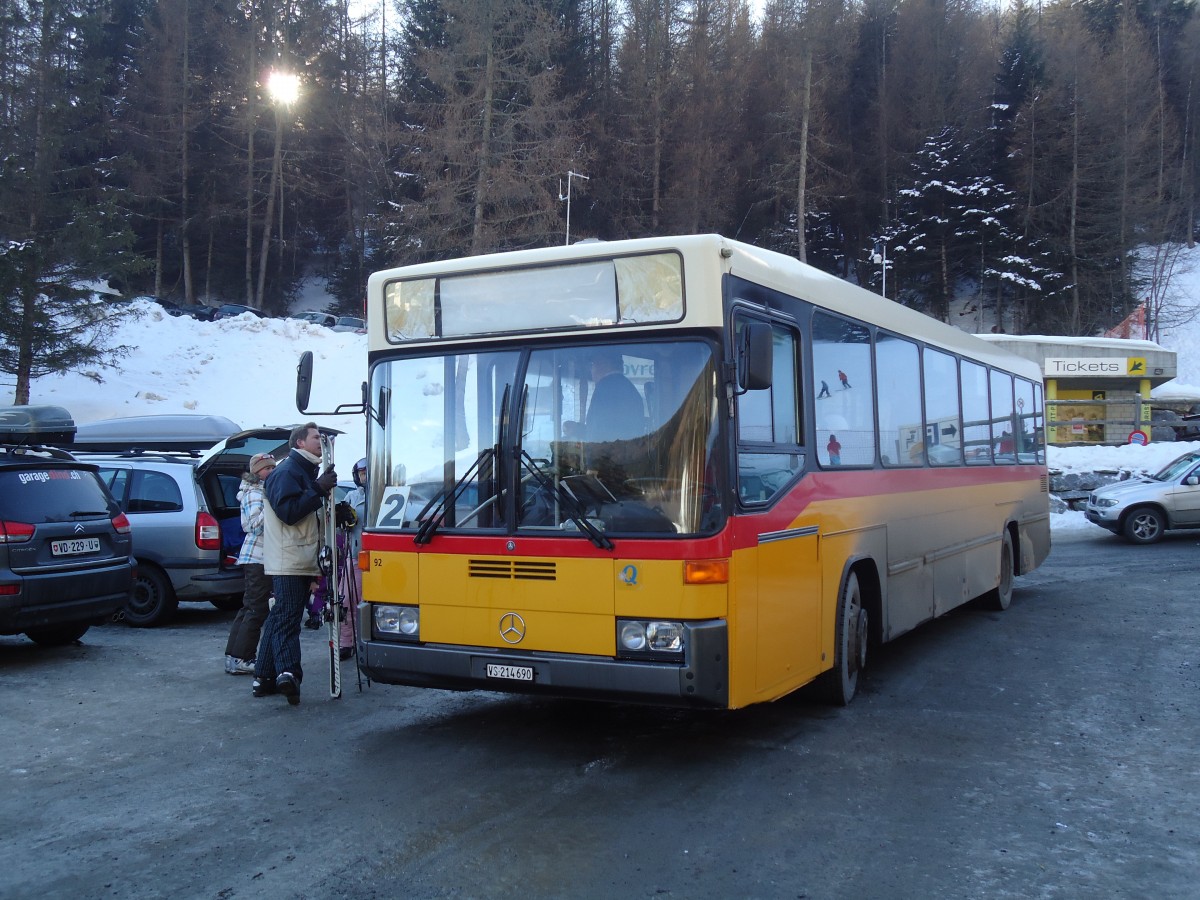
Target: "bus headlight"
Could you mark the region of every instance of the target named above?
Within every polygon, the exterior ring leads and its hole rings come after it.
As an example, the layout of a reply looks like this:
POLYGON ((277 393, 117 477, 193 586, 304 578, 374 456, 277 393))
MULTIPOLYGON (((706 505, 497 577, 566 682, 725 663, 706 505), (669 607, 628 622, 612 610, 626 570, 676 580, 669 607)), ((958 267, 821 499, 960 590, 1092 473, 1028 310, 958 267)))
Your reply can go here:
POLYGON ((401 606, 374 604, 372 608, 375 633, 382 635, 391 635, 415 639, 419 639, 419 608, 414 606, 401 606))
POLYGON ((618 620, 618 655, 623 657, 645 659, 682 660, 685 648, 685 633, 683 623, 671 621, 647 620, 618 620))

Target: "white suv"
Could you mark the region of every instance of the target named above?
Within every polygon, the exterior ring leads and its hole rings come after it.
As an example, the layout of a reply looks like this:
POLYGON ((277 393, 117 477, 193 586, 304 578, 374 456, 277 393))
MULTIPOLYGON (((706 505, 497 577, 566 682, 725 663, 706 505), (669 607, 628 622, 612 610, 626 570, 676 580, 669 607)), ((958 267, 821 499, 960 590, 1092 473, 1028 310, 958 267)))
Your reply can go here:
POLYGON ((1089 521, 1124 537, 1133 543, 1146 544, 1158 541, 1168 529, 1200 528, 1200 452, 1190 452, 1178 458, 1155 475, 1144 475, 1107 485, 1092 492, 1088 498, 1085 514, 1089 521))

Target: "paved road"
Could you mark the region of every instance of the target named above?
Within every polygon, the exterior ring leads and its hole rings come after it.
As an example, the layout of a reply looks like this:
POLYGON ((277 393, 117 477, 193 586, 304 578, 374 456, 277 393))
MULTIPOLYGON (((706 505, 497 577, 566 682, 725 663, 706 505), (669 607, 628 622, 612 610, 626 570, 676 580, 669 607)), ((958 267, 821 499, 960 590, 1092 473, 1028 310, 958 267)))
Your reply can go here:
MULTIPOLYGON (((735 713, 699 713, 374 686, 333 703, 321 695, 315 665, 300 708, 250 696, 248 679, 221 674, 226 613, 186 606, 173 626, 160 629, 94 628, 81 646, 45 651, 20 638, 0 638, 0 898, 481 897, 1042 898, 1195 896, 1200 863, 1200 605, 1195 592, 1198 537, 1186 534, 1149 549, 1131 547, 1098 531, 1062 537, 1042 570, 1019 580, 1013 605, 1005 614, 963 609, 879 651, 853 706, 835 711, 797 697, 735 713)), ((315 660, 323 635, 305 631, 305 647, 315 660)))

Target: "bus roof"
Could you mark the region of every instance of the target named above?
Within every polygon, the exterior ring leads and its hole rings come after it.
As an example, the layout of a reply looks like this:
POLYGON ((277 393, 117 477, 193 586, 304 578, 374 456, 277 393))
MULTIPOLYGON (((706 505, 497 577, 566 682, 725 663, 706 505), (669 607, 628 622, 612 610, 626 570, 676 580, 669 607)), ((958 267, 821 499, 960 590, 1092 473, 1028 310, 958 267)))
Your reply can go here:
MULTIPOLYGON (((685 326, 720 326, 723 320, 719 287, 723 274, 730 274, 836 312, 1021 375, 1040 383, 1042 377, 1039 366, 962 330, 866 290, 784 254, 710 234, 610 241, 587 241, 576 244, 456 258, 377 271, 370 276, 368 288, 368 324, 371 351, 396 347, 386 339, 383 293, 388 282, 472 274, 674 251, 682 257, 688 294, 686 317, 680 322, 643 326, 648 329, 685 326), (695 285, 709 283, 719 286, 707 296, 716 302, 695 302, 706 294, 695 285)), ((627 331, 627 324, 580 328, 589 331, 627 331)), ((471 339, 512 335, 474 334, 471 339)))

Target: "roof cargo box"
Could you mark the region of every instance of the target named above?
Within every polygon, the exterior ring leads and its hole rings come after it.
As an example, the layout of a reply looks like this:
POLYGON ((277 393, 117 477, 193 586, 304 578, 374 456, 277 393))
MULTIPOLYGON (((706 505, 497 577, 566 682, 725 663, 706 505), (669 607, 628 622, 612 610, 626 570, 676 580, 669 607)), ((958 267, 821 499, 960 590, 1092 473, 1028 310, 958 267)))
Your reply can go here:
POLYGON ((116 418, 78 425, 73 448, 77 451, 121 452, 134 450, 155 451, 196 452, 208 449, 228 437, 242 430, 238 424, 223 416, 180 414, 169 414, 116 418))
POLYGON ((44 444, 63 446, 71 445, 77 430, 71 414, 64 408, 56 406, 10 406, 0 408, 0 443, 28 446, 44 444))

